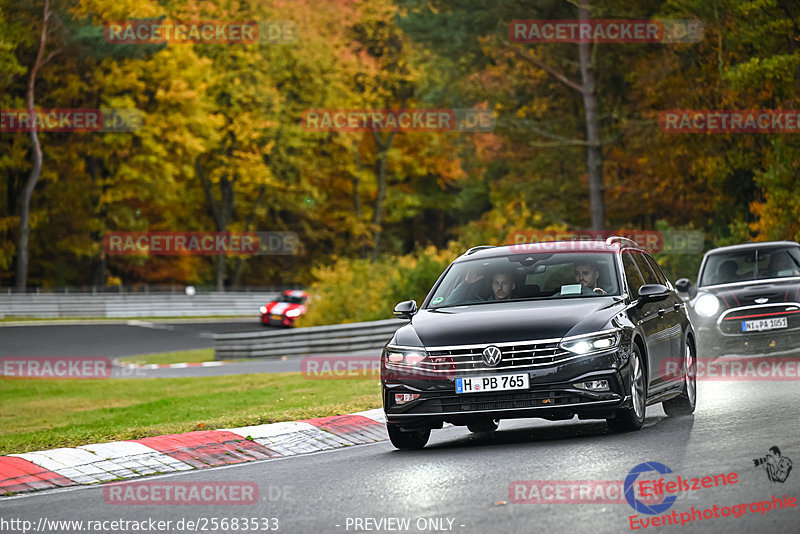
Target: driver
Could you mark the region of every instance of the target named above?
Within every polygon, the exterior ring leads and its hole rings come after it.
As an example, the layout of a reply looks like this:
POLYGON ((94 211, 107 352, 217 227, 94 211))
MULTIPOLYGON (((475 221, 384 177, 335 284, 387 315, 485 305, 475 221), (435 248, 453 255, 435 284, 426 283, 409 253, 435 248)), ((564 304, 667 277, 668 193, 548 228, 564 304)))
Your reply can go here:
POLYGON ((458 284, 448 298, 448 302, 453 303, 462 302, 466 300, 480 300, 497 301, 510 299, 513 291, 516 287, 515 281, 514 271, 510 269, 501 269, 495 272, 492 277, 492 295, 487 299, 480 297, 478 293, 479 282, 484 278, 477 268, 472 268, 467 272, 463 281, 458 284))
POLYGON ((599 288, 597 282, 600 273, 598 265, 594 262, 582 262, 576 264, 574 272, 575 281, 585 288, 601 295, 605 295, 606 291, 600 287, 599 288))
POLYGON ((493 296, 488 300, 505 300, 510 298, 513 291, 516 287, 514 280, 514 273, 509 270, 503 270, 496 272, 493 276, 492 286, 493 296))
POLYGON ((797 268, 788 252, 783 251, 779 253, 773 253, 770 258, 770 262, 767 271, 767 276, 775 277, 790 276, 796 276, 799 274, 797 268))

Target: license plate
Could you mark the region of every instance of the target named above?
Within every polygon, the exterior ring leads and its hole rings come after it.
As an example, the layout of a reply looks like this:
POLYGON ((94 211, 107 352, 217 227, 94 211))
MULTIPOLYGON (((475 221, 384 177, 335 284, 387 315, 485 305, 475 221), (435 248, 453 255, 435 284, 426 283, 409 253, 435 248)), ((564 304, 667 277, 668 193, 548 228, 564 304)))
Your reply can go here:
POLYGON ((270 317, 274 320, 278 320, 278 321, 282 320, 282 316, 280 315, 276 315, 274 314, 270 317))
POLYGON ((742 332, 755 331, 760 331, 785 328, 788 328, 787 318, 783 317, 779 318, 774 318, 757 320, 747 321, 742 321, 742 332))
POLYGON ((529 389, 529 376, 525 373, 521 374, 507 375, 500 375, 469 377, 459 377, 455 379, 456 393, 472 393, 488 391, 499 391, 521 389, 529 389))

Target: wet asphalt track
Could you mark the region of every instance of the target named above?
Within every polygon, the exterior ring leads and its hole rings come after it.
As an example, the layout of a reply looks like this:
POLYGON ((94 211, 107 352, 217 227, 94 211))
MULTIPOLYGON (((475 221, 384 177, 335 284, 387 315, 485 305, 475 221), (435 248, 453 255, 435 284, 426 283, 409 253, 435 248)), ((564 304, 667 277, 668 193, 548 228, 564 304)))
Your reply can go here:
POLYGON ((13 326, 5 325, 0 327, 0 356, 100 356, 115 357, 151 353, 208 348, 213 346, 214 333, 258 331, 269 327, 262 327, 255 316, 253 319, 212 322, 158 322, 143 320, 122 321, 118 324, 54 324, 43 326, 13 326))
MULTIPOLYGON (((661 462, 686 479, 736 471, 738 483, 724 487, 699 490, 687 497, 681 496, 668 511, 687 512, 691 510, 770 500, 772 495, 800 496, 800 473, 792 472, 785 483, 770 483, 764 470, 753 466, 753 458, 765 455, 769 446, 778 445, 785 456, 800 460, 800 431, 797 424, 799 394, 796 383, 706 382, 699 384, 699 409, 694 416, 667 419, 659 406, 649 407, 646 425, 641 431, 622 435, 608 434, 604 422, 574 421, 551 423, 535 420, 504 421, 493 438, 472 437, 462 426, 434 431, 427 449, 411 452, 395 451, 388 442, 145 479, 164 482, 255 482, 259 488, 259 501, 248 505, 119 505, 106 503, 102 486, 51 491, 0 500, 0 517, 37 522, 41 519, 142 521, 151 518, 173 522, 171 532, 188 532, 174 528, 178 521, 217 518, 278 518, 279 532, 311 534, 361 532, 553 533, 608 533, 631 532, 629 520, 634 511, 628 504, 513 504, 508 488, 518 480, 623 480, 633 466, 646 461, 661 462), (355 525, 375 527, 368 519, 409 518, 409 526, 368 530, 355 525), (424 526, 423 521, 442 517, 446 529, 424 526)), ((799 515, 797 508, 708 519, 682 526, 646 528, 646 532, 796 533, 799 515)), ((267 532, 262 529, 228 530, 224 532, 267 532)))
MULTIPOLYGON (((313 454, 142 479, 148 481, 191 482, 256 482, 260 500, 250 505, 112 505, 104 500, 103 486, 71 488, 0 499, 0 520, 23 519, 38 524, 39 520, 172 520, 169 532, 268 532, 261 521, 257 529, 213 529, 210 520, 278 518, 278 532, 314 534, 356 532, 562 533, 632 532, 630 518, 635 512, 628 504, 514 503, 516 480, 622 481, 635 465, 648 461, 661 462, 686 479, 736 471, 738 483, 681 494, 668 513, 771 500, 773 495, 800 498, 800 472, 796 466, 784 483, 771 482, 763 468, 754 467, 752 459, 764 456, 773 445, 795 462, 800 461, 800 387, 797 381, 755 381, 723 382, 706 381, 698 383, 698 409, 693 417, 667 418, 659 405, 649 407, 645 429, 624 435, 609 434, 604 422, 574 420, 554 423, 532 419, 501 422, 500 430, 490 438, 471 436, 462 426, 433 431, 428 447, 422 451, 399 452, 386 442, 313 454), (205 529, 176 528, 178 520, 207 521, 205 529), (379 523, 391 518, 408 519, 410 523, 379 523)), ((68 350, 91 355, 117 355, 210 346, 208 333, 243 326, 186 325, 166 330, 130 326, 50 327, 36 335, 21 330, 6 338, 9 328, 0 329, 3 354, 19 355, 25 346, 29 354, 56 355, 68 350)), ((745 515, 705 519, 680 526, 638 528, 647 532, 703 532, 798 533, 799 508, 772 510, 764 514, 750 510, 745 515)), ((88 532, 82 530, 45 524, 44 532, 88 532)), ((290 362, 249 362, 241 365, 294 365, 290 362)), ((99 532, 152 532, 156 530, 108 530, 99 532)), ((3 532, 19 532, 6 523, 3 532)))
MULTIPOLYGON (((95 356, 112 358, 141 354, 212 348, 214 333, 261 331, 276 328, 260 326, 257 318, 215 322, 157 322, 142 320, 124 321, 118 324, 56 324, 37 326, 0 326, 0 357, 52 357, 95 356)), ((115 366, 112 376, 122 378, 207 376, 269 372, 295 372, 300 370, 300 358, 291 360, 265 360, 231 363, 217 367, 202 367, 147 369, 125 369, 115 366)))

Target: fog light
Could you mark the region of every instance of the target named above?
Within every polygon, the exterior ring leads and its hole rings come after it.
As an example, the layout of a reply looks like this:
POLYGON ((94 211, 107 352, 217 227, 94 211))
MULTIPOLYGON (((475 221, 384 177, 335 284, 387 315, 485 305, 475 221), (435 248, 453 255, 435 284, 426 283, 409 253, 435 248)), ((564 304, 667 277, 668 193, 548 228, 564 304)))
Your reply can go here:
POLYGON ((594 380, 578 383, 573 384, 575 388, 591 391, 606 391, 610 390, 608 380, 594 380))
POLYGON ((400 405, 405 404, 412 401, 417 399, 421 394, 413 394, 403 393, 401 394, 395 394, 395 404, 400 405))

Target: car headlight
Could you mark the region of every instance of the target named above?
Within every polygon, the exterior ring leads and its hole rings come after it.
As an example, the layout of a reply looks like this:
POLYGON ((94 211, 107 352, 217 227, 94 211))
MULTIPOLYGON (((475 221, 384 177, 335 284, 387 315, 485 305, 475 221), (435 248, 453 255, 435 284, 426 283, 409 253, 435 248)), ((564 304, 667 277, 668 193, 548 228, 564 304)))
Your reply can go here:
POLYGON ((261 306, 259 309, 260 313, 264 314, 267 313, 267 309, 266 306, 261 306))
POLYGON ((386 364, 415 366, 428 356, 423 348, 415 349, 411 349, 387 348, 386 357, 386 364))
POLYGON ((715 296, 711 294, 706 294, 702 296, 695 302, 694 307, 695 311, 700 315, 706 317, 713 317, 719 310, 720 306, 719 299, 715 296))
POLYGON ((298 317, 302 312, 299 308, 295 308, 295 309, 288 310, 285 314, 287 317, 292 318, 298 317))
POLYGON ((582 355, 614 349, 619 346, 621 337, 619 331, 614 331, 595 335, 586 336, 579 339, 575 339, 559 343, 561 348, 573 353, 582 355))

